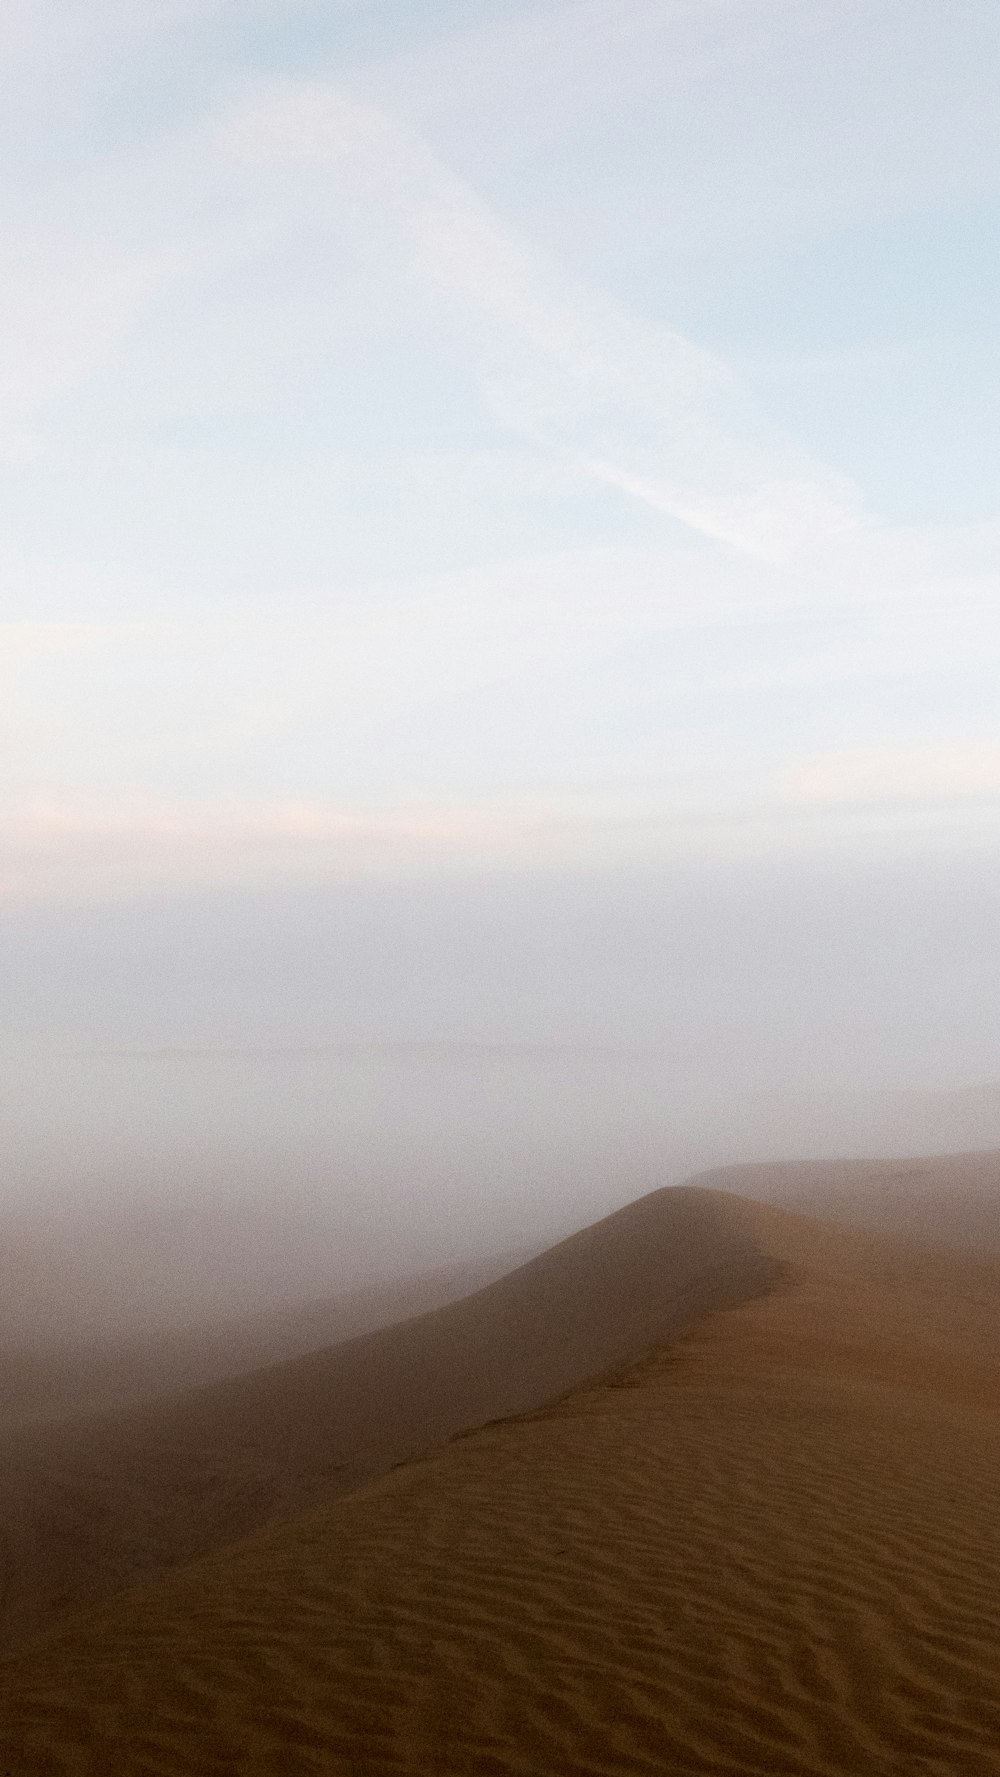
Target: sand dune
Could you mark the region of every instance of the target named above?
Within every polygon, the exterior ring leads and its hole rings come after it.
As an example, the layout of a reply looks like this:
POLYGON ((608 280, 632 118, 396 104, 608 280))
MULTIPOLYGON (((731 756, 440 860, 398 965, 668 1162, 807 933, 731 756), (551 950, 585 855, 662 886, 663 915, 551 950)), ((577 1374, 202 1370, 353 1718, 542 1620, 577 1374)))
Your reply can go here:
POLYGON ((0 1349, 0 1397, 4 1404, 4 1434, 16 1424, 113 1407, 198 1386, 311 1352, 430 1310, 474 1292, 514 1268, 522 1254, 447 1266, 319 1299, 143 1338, 89 1338, 0 1349))
POLYGON ((471 1297, 409 1321, 293 1361, 169 1399, 80 1421, 23 1427, 10 1433, 0 1454, 2 1533, 0 1631, 4 1644, 38 1627, 59 1611, 228 1541, 278 1512, 288 1512, 332 1491, 343 1491, 485 1419, 532 1409, 608 1366, 632 1360, 706 1309, 769 1286, 777 1267, 758 1252, 751 1233, 732 1229, 709 1193, 660 1192, 582 1232, 471 1297))
POLYGON ((1000 1251, 1000 1149, 895 1160, 786 1162, 732 1166, 701 1173, 695 1182, 706 1188, 728 1191, 829 1219, 979 1251, 1000 1251))
POLYGON ((453 1337, 492 1329, 497 1374, 540 1340, 553 1358, 532 1372, 539 1388, 551 1388, 565 1343, 584 1366, 645 1339, 671 1315, 653 1280, 684 1244, 703 1307, 714 1310, 635 1362, 571 1390, 552 1404, 486 1425, 340 1497, 79 1615, 0 1667, 0 1763, 23 1777, 113 1772, 129 1777, 307 1777, 441 1777, 465 1774, 722 1777, 996 1777, 1000 1770, 1000 1261, 870 1235, 722 1194, 689 1191, 652 1197, 476 1298, 478 1321, 445 1309, 453 1337), (645 1320, 632 1301, 645 1288, 645 1320), (503 1331, 518 1308, 520 1332, 503 1331))

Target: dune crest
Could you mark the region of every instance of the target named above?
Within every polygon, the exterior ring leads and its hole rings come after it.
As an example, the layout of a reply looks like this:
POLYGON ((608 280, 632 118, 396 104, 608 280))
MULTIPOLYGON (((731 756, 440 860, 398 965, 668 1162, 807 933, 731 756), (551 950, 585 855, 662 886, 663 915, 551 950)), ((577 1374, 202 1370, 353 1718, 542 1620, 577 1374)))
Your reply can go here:
POLYGON ((230 1541, 270 1518, 355 1485, 485 1420, 534 1409, 606 1368, 633 1360, 702 1313, 771 1287, 779 1267, 757 1249, 751 1230, 735 1228, 710 1193, 684 1189, 659 1191, 564 1241, 507 1276, 458 1302, 337 1346, 175 1397, 78 1421, 20 1428, 0 1453, 0 1644, 10 1645, 65 1610, 230 1541))
POLYGON ((113 1408, 195 1387, 306 1354, 434 1309, 470 1294, 512 1269, 522 1255, 512 1255, 507 1259, 471 1261, 375 1283, 349 1291, 159 1334, 138 1338, 82 1338, 0 1348, 0 1398, 4 1398, 6 1426, 113 1408))
MULTIPOLYGON (((716 1256, 720 1237, 744 1286, 742 1302, 702 1288, 702 1318, 547 1405, 485 1425, 394 1471, 80 1615, 0 1667, 0 1745, 19 1777, 59 1777, 106 1769, 130 1777, 283 1772, 341 1777, 552 1777, 663 1777, 997 1777, 1000 1772, 1000 1528, 994 1504, 1000 1452, 1000 1260, 886 1239, 732 1196, 679 1192, 675 1210, 716 1256)), ((627 1245, 640 1276, 657 1267, 656 1227, 671 1219, 657 1195, 535 1263, 557 1294, 617 1250, 621 1285, 627 1245)), ((522 1271, 511 1293, 483 1292, 510 1307, 530 1282, 522 1271)))

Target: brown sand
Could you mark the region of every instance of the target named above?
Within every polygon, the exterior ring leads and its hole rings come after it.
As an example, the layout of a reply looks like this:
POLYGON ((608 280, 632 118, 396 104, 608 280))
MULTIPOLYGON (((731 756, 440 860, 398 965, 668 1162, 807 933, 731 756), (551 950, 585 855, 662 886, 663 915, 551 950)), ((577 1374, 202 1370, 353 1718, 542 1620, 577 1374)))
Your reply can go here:
POLYGON ((776 1265, 760 1254, 750 1234, 731 1228, 711 1193, 681 1191, 659 1192, 571 1238, 471 1297, 396 1326, 275 1367, 167 1400, 78 1422, 14 1428, 0 1453, 0 1643, 8 1646, 64 1610, 230 1541, 250 1528, 363 1481, 485 1419, 535 1408, 609 1366, 633 1359, 709 1308, 769 1287, 776 1265))
MULTIPOLYGON (((74 1773, 153 1777, 335 1777, 592 1774, 836 1777, 996 1777, 1000 1761, 1000 1263, 844 1231, 733 1198, 685 1191, 675 1209, 716 1228, 728 1264, 759 1247, 784 1269, 773 1293, 712 1314, 637 1365, 575 1390, 549 1408, 485 1427, 342 1498, 97 1607, 0 1667, 0 1762, 19 1777, 74 1773)), ((675 1211, 661 1194, 616 1229, 647 1247, 675 1211)), ((568 1299, 557 1294, 549 1335, 561 1335, 568 1299)), ((588 1234, 597 1278, 606 1223, 588 1234)), ((588 1319, 577 1308, 567 1331, 581 1338, 588 1319)))

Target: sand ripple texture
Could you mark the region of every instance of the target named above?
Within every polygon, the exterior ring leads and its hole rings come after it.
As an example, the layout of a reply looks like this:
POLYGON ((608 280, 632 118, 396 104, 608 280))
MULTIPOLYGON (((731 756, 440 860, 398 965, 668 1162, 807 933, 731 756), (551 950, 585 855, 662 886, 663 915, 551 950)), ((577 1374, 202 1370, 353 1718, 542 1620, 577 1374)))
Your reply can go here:
POLYGON ((484 1427, 350 1495, 100 1607, 0 1669, 0 1768, 22 1777, 105 1773, 123 1777, 407 1777, 412 1774, 764 1777, 873 1773, 913 1777, 987 1777, 1000 1772, 1000 1439, 997 1432, 1000 1281, 991 1265, 878 1244, 772 1211, 731 1204, 792 1270, 775 1294, 709 1318, 667 1348, 539 1412, 484 1427))

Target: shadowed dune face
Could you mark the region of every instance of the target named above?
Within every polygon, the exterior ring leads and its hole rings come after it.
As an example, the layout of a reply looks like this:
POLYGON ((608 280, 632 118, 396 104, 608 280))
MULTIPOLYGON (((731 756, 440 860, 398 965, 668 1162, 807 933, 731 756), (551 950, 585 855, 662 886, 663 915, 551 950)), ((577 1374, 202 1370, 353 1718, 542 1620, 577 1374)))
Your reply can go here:
POLYGON ((893 1160, 858 1161, 853 1160, 748 1164, 717 1169, 699 1175, 697 1182, 707 1188, 728 1191, 816 1216, 934 1242, 981 1251, 1000 1252, 1000 1149, 975 1152, 893 1160))
POLYGON ((765 1253, 771 1272, 743 1272, 744 1295, 630 1366, 569 1392, 549 1407, 482 1428, 351 1493, 95 1609, 0 1668, 0 1744, 21 1777, 113 1770, 125 1777, 284 1772, 389 1777, 586 1774, 590 1777, 876 1777, 995 1777, 1000 1771, 1000 1517, 1000 1261, 890 1241, 731 1197, 686 1191, 672 1207, 653 1197, 474 1299, 508 1311, 521 1299, 534 1338, 548 1287, 554 1340, 573 1287, 596 1280, 598 1294, 570 1317, 571 1331, 599 1318, 618 1251, 617 1289, 647 1281, 677 1244, 656 1248, 673 1206, 703 1259, 765 1253), (783 1282, 760 1295, 764 1274, 783 1282))
POLYGON ((105 1339, 0 1351, 0 1390, 5 1406, 5 1427, 118 1406, 204 1384, 301 1355, 426 1312, 476 1291, 515 1266, 519 1256, 508 1259, 448 1266, 397 1281, 372 1285, 331 1297, 176 1332, 167 1332, 141 1340, 105 1339))
POLYGON ((484 1420, 534 1409, 597 1373, 634 1360, 701 1314, 773 1286, 781 1267, 760 1251, 752 1229, 735 1226, 718 1195, 679 1188, 656 1193, 574 1236, 473 1296, 412 1320, 281 1365, 173 1398, 82 1421, 22 1428, 0 1456, 3 1557, 0 1627, 7 1643, 45 1624, 55 1613, 230 1540, 278 1512, 288 1512, 385 1470, 484 1420))

